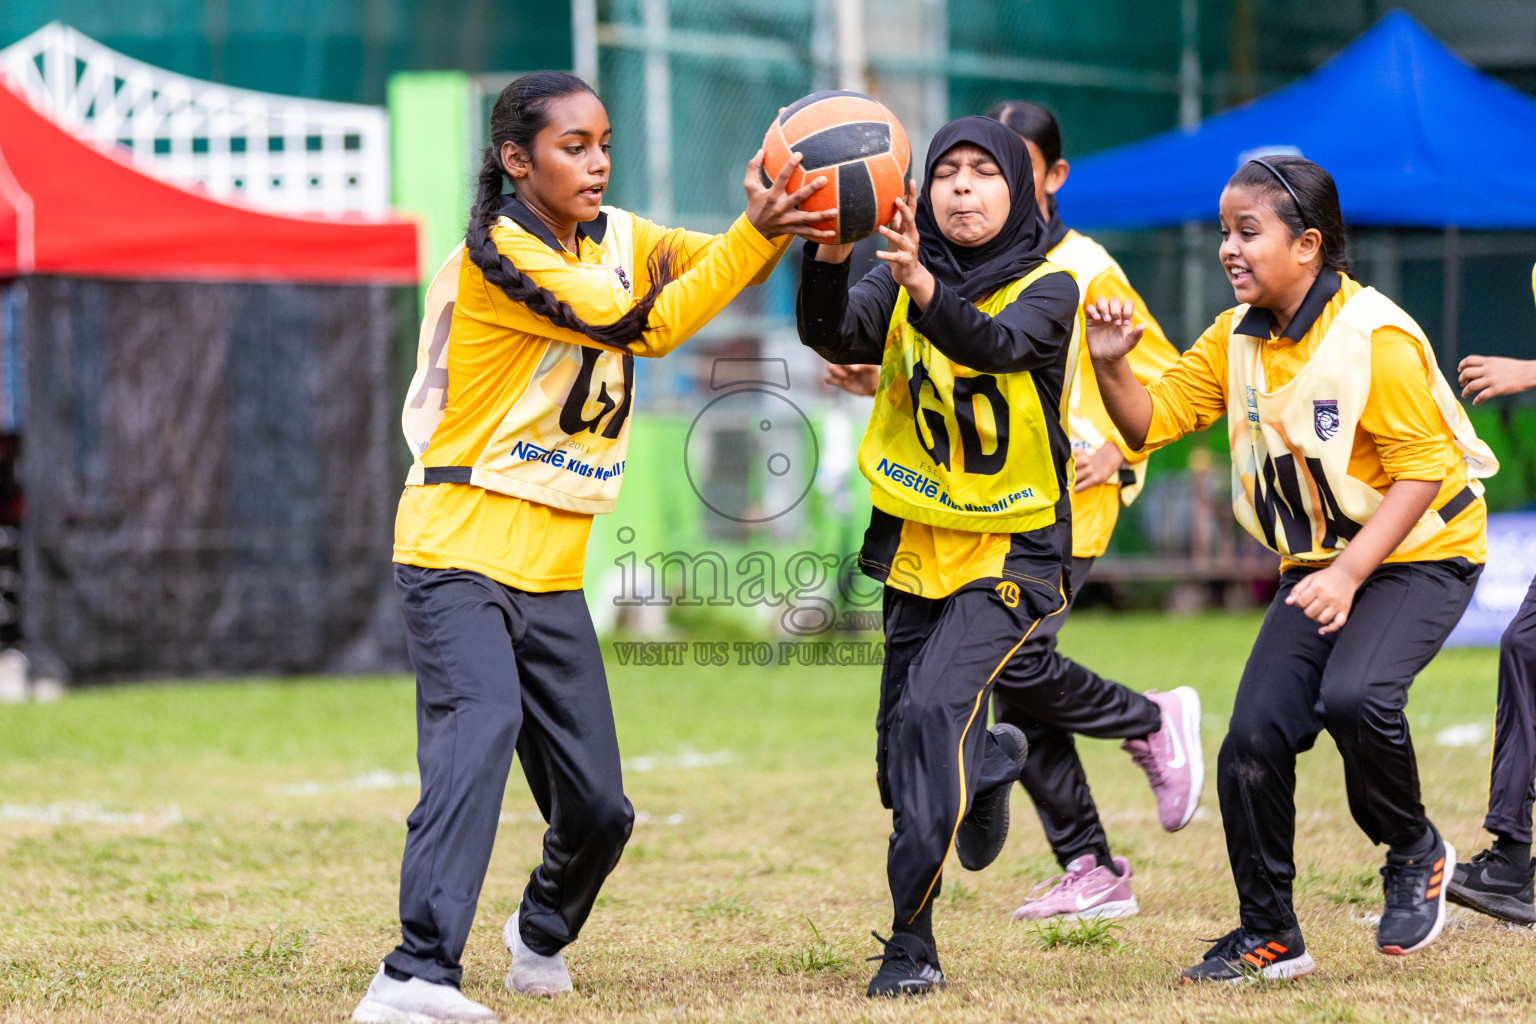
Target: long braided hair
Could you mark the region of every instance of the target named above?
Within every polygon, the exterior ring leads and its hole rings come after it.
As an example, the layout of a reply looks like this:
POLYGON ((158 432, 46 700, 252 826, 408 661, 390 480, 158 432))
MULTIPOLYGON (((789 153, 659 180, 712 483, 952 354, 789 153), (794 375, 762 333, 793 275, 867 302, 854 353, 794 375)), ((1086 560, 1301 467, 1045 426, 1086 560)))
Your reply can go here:
POLYGON ((538 71, 517 78, 501 91, 491 111, 489 144, 484 153, 466 235, 466 253, 490 284, 500 288, 509 298, 561 328, 577 332, 603 346, 625 350, 641 338, 661 289, 677 275, 674 253, 658 247, 648 261, 650 284, 648 289, 623 316, 610 324, 589 324, 577 316, 569 304, 536 283, 499 251, 492 237, 507 177, 499 157, 504 143, 511 141, 532 157, 534 136, 548 124, 547 108, 549 100, 593 89, 577 75, 557 71, 538 71))

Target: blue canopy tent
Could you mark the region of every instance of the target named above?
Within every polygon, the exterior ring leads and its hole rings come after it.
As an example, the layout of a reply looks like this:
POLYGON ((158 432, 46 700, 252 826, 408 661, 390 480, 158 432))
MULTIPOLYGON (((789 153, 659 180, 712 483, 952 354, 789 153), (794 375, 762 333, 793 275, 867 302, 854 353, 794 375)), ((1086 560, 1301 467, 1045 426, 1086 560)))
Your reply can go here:
POLYGON ((1467 64, 1405 12, 1394 10, 1311 74, 1286 87, 1188 127, 1086 157, 1074 164, 1070 182, 1059 197, 1062 218, 1070 224, 1103 229, 1143 229, 1214 220, 1220 191, 1235 169, 1250 156, 1296 152, 1325 166, 1337 181, 1345 220, 1352 227, 1444 228, 1444 326, 1439 343, 1444 367, 1455 367, 1459 347, 1460 229, 1536 229, 1536 101, 1467 64))
POLYGON ((1297 152, 1325 166, 1336 179, 1346 220, 1353 226, 1444 227, 1507 229, 1536 228, 1536 100, 1472 68, 1405 12, 1393 11, 1310 75, 1288 86, 1185 129, 1178 129, 1079 160, 1059 201, 1064 221, 1089 227, 1127 229, 1159 227, 1213 219, 1221 187, 1244 159, 1267 152, 1297 152))

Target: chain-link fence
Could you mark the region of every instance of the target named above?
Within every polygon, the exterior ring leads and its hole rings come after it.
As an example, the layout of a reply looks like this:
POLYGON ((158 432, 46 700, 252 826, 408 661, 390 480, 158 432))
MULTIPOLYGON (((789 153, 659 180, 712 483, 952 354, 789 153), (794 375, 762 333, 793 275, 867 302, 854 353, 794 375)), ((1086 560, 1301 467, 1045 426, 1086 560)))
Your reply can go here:
MULTIPOLYGON (((1075 3, 974 0, 598 0, 594 33, 599 86, 615 127, 612 201, 669 222, 720 231, 742 207, 741 170, 780 106, 815 88, 855 87, 886 101, 907 126, 918 167, 928 138, 943 122, 1009 98, 1034 99, 1058 113, 1067 159, 1144 138, 1271 91, 1313 70, 1387 12, 1385 3, 1260 0, 1081 0, 1075 3)), ((1397 299, 1437 342, 1448 374, 1461 353, 1531 355, 1536 325, 1529 284, 1536 235, 1523 232, 1443 232, 1376 229, 1351 234, 1358 276, 1397 299), (1447 243, 1455 245, 1459 270, 1447 279, 1447 243)), ((797 259, 790 255, 768 288, 747 291, 679 358, 643 370, 641 395, 651 412, 696 412, 710 360, 722 354, 784 357, 816 403, 837 404, 847 399, 818 385, 819 364, 796 345, 791 318, 797 259)), ((1233 298, 1217 261, 1214 224, 1151 231, 1099 233, 1177 344, 1187 347, 1233 298)), ((1493 3, 1481 18, 1446 0, 1416 0, 1406 6, 1453 47, 1516 86, 1536 81, 1536 46, 1513 45, 1514 37, 1536 44, 1536 8, 1493 3)), ((1499 503, 1528 501, 1529 488, 1499 489, 1499 503)), ((1182 465, 1181 453, 1157 460, 1169 472, 1182 465)))

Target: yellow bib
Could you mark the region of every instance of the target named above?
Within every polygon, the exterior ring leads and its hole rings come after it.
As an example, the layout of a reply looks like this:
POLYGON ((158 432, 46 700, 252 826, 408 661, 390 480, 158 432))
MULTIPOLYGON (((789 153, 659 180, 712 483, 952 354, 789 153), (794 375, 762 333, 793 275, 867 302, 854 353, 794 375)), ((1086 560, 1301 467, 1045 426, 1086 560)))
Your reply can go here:
MULTIPOLYGON (((1385 498, 1380 491, 1348 474, 1354 436, 1371 390, 1372 334, 1380 327, 1395 326, 1417 339, 1424 349, 1432 393, 1465 462, 1474 494, 1483 493, 1478 479, 1493 475, 1499 467, 1496 458, 1478 436, 1440 371, 1428 339, 1412 318, 1373 288, 1363 288, 1343 306, 1305 366, 1289 383, 1268 391, 1260 358, 1265 340, 1236 332, 1248 308, 1242 305, 1233 313, 1229 349, 1228 416, 1232 458, 1233 508, 1238 522, 1266 547, 1294 560, 1323 563, 1334 559, 1385 498)), ((1446 525, 1437 510, 1428 510, 1397 548, 1400 552, 1417 548, 1446 525)))
MULTIPOLYGON (((419 338, 417 367, 403 412, 402 426, 413 456, 406 486, 446 482, 465 483, 577 513, 598 514, 612 511, 620 489, 628 445, 633 383, 633 355, 545 338, 539 362, 525 389, 492 413, 500 420, 485 447, 466 466, 425 466, 422 461, 448 404, 448 351, 453 343, 451 328, 464 250, 460 245, 439 270, 428 290, 419 338)), ((632 215, 613 207, 602 207, 607 219, 601 264, 591 265, 591 273, 617 273, 626 286, 634 280, 632 215)), ((497 225, 525 230, 504 216, 497 225)))
MULTIPOLYGON (((1112 424, 1101 399, 1096 397, 1085 405, 1083 397, 1085 377, 1094 372, 1085 350, 1080 346, 1079 357, 1069 386, 1068 419, 1070 438, 1074 449, 1090 456, 1106 443, 1104 431, 1112 424)), ((1105 248, 1092 239, 1074 231, 1069 231, 1066 237, 1049 252, 1050 260, 1073 274, 1078 282, 1081 301, 1086 301, 1088 287, 1103 271, 1120 267, 1105 248)), ((1144 459, 1127 465, 1133 478, 1131 483, 1122 483, 1119 489, 1119 502, 1128 508, 1143 488, 1149 460, 1144 459)), ((1096 382, 1092 389, 1097 394, 1096 382)))
MULTIPOLYGON (((908 323, 909 294, 901 289, 888 328, 875 405, 859 453, 860 469, 872 484, 871 503, 891 515, 931 526, 985 533, 1015 533, 1040 528, 1056 521, 1055 505, 1062 496, 1052 452, 1050 427, 1032 374, 1026 371, 997 375, 978 372, 952 362, 908 323)), ((1036 280, 1062 269, 1045 261, 1032 272, 998 289, 975 304, 983 312, 995 317, 1036 280)), ((1073 380, 1082 330, 1082 311, 1079 305, 1073 337, 1069 341, 1064 385, 1073 380)), ((1069 455, 1064 468, 1069 487, 1074 467, 1069 455)), ((1065 408, 1057 416, 1057 427, 1066 432, 1065 408)))

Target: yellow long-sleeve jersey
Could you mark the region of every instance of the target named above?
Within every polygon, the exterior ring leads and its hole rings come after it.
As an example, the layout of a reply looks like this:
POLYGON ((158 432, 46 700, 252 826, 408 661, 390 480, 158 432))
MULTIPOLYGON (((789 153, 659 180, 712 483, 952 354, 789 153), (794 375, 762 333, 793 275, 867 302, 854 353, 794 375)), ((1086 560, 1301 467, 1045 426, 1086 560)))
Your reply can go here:
POLYGON ((599 345, 577 332, 556 327, 494 285, 459 251, 429 291, 416 374, 404 410, 405 432, 415 460, 397 511, 393 561, 429 568, 463 568, 530 592, 580 588, 591 515, 612 509, 623 475, 632 403, 634 356, 663 356, 698 330, 744 287, 764 280, 790 239, 766 240, 743 216, 719 237, 663 227, 614 208, 578 231, 576 252, 567 251, 525 205, 508 196, 492 236, 499 251, 536 284, 550 291, 589 324, 612 323, 650 288, 649 259, 658 250, 670 251, 679 276, 660 291, 642 337, 623 352, 599 345))
MULTIPOLYGON (((1402 327, 1389 325, 1372 330, 1357 363, 1331 368, 1327 380, 1342 377, 1355 381, 1366 396, 1355 410, 1343 392, 1309 383, 1319 376, 1311 364, 1349 303, 1363 288, 1348 276, 1324 270, 1288 327, 1275 337, 1266 310, 1239 308, 1222 313, 1173 367, 1148 386, 1154 412, 1143 449, 1149 451, 1209 426, 1236 407, 1247 422, 1232 425, 1234 473, 1240 473, 1238 433, 1264 421, 1265 394, 1284 395, 1305 375, 1309 390, 1292 398, 1312 403, 1305 410, 1309 422, 1290 437, 1290 447, 1305 456, 1308 446, 1330 442, 1337 433, 1349 445, 1344 472, 1328 479, 1324 459, 1280 456, 1297 479, 1292 485, 1271 467, 1257 467, 1255 481, 1244 476, 1235 486, 1235 507, 1252 493, 1273 512, 1266 527, 1277 539, 1268 545, 1296 551, 1323 538, 1316 548, 1336 549, 1339 524, 1356 529, 1363 520, 1350 521, 1346 488, 1356 482, 1383 495, 1395 479, 1441 482, 1421 537, 1417 530, 1385 559, 1391 562, 1463 558, 1478 564, 1486 559, 1486 507, 1458 444, 1463 440, 1437 399, 1439 369, 1430 361, 1427 345, 1402 327), (1233 394, 1233 349, 1239 336, 1257 340, 1257 364, 1236 377, 1259 380, 1243 394, 1233 394)), ((1316 563, 1316 559, 1284 556, 1281 568, 1316 563)))
MULTIPOLYGON (((1121 450, 1134 478, 1134 486, 1125 486, 1119 478, 1072 494, 1072 556, 1078 558, 1094 558, 1106 552, 1122 503, 1129 504, 1137 491, 1149 452, 1133 450, 1122 438, 1105 409, 1086 347, 1077 362, 1076 379, 1070 391, 1069 424, 1073 448, 1091 454, 1104 444, 1113 443, 1121 450)), ((1141 384, 1149 384, 1177 361, 1179 354, 1118 263, 1091 239, 1069 228, 1048 254, 1048 258, 1074 272, 1079 279, 1084 307, 1095 304, 1100 298, 1134 302, 1137 321, 1145 325, 1143 337, 1126 359, 1131 370, 1141 384)))

